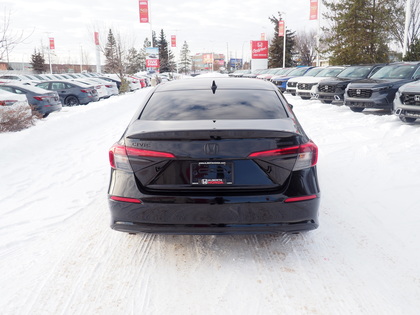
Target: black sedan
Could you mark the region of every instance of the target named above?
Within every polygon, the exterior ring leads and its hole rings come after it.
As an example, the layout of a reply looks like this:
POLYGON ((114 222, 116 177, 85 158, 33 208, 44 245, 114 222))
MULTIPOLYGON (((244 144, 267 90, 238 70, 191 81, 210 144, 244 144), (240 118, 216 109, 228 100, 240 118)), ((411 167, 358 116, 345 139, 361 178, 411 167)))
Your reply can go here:
POLYGON ((316 167, 318 148, 306 135, 286 100, 272 83, 253 79, 236 80, 232 78, 194 78, 194 79, 174 81, 155 87, 144 100, 119 141, 112 146, 109 152, 111 175, 108 195, 111 214, 111 228, 128 233, 145 232, 179 234, 218 234, 292 232, 316 229, 318 225, 318 211, 320 196, 316 167))

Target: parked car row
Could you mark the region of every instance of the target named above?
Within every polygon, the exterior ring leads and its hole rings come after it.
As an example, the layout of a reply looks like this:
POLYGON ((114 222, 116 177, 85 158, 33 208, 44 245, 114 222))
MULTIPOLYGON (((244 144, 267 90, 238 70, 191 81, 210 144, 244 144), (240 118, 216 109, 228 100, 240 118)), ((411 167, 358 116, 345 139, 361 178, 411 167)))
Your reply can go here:
POLYGON ((328 67, 321 71, 309 80, 307 76, 290 79, 287 84, 287 92, 293 93, 291 89, 297 87, 294 93, 304 99, 318 99, 323 103, 328 103, 348 106, 353 112, 361 112, 366 108, 387 110, 391 111, 403 121, 408 123, 416 121, 420 116, 420 62, 395 62, 397 63, 346 66, 337 74, 317 81, 316 78, 322 77, 324 72, 335 67, 328 67), (303 88, 310 90, 309 94, 306 92, 301 92, 303 88))
POLYGON ((277 88, 283 92, 299 96, 303 99, 317 99, 324 103, 348 106, 353 112, 362 112, 365 108, 382 109, 393 111, 403 122, 413 122, 420 117, 420 61, 415 62, 399 62, 391 63, 317 67, 304 67, 258 70, 248 73, 240 73, 230 76, 239 77, 252 77, 271 81, 277 88))
MULTIPOLYGON (((27 102, 26 106, 31 107, 32 111, 37 113, 43 117, 47 117, 52 112, 61 110, 62 106, 67 106, 84 105, 119 94, 119 89, 121 85, 121 81, 117 75, 88 73, 70 74, 15 75, 0 75, 0 90, 12 93, 3 100, 2 106, 11 106, 15 103, 21 100, 13 95, 18 95, 26 97, 27 102)), ((129 84, 130 92, 150 85, 150 78, 139 74, 138 76, 130 75, 125 78, 129 84)))

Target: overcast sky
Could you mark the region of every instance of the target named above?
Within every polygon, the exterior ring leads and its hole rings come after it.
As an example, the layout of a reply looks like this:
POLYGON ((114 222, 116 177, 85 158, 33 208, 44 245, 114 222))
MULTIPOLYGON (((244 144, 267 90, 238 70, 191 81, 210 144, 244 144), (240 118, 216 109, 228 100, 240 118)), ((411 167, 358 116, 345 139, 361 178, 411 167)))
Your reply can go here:
MULTIPOLYGON (((229 54, 229 57, 249 58, 249 44, 251 40, 259 40, 264 32, 269 40, 273 37, 274 26, 267 18, 281 12, 287 28, 293 31, 317 30, 318 21, 309 21, 309 0, 263 0, 259 1, 241 0, 149 0, 152 29, 159 33, 163 28, 169 43, 171 35, 177 35, 177 48, 171 48, 176 55, 186 40, 192 54, 210 52, 229 54)), ((79 63, 81 54, 88 55, 89 63, 95 64, 95 48, 93 40, 93 31, 99 31, 102 45, 106 43, 106 35, 110 27, 119 32, 127 43, 139 49, 143 46, 144 37, 150 37, 150 24, 139 23, 139 15, 138 0, 73 0, 69 1, 61 0, 3 0, 0 6, 3 12, 11 10, 11 19, 10 28, 18 32, 23 31, 27 35, 32 34, 24 43, 16 47, 9 56, 10 61, 27 62, 35 48, 39 49, 42 42, 46 47, 49 37, 55 38, 55 61, 79 63)))

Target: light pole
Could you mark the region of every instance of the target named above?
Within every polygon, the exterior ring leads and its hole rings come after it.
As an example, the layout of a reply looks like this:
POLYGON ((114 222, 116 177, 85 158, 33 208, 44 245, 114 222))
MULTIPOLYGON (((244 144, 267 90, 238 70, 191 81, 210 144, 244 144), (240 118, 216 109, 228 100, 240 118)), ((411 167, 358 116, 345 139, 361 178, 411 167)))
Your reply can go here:
POLYGON ((411 0, 407 0, 406 2, 405 15, 405 26, 404 35, 403 50, 402 57, 404 58, 407 52, 408 40, 408 35, 409 27, 411 16, 411 0))

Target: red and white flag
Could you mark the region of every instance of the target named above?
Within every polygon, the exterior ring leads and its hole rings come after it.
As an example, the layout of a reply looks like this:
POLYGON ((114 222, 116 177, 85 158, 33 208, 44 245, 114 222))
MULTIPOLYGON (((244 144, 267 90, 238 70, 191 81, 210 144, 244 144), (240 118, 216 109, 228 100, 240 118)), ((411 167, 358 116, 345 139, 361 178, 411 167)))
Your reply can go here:
POLYGON ((149 23, 149 13, 148 4, 148 0, 139 0, 139 9, 140 19, 140 23, 149 23))
POLYGON ((318 0, 310 0, 310 20, 317 20, 318 18, 318 0))
POLYGON ((49 40, 50 50, 54 50, 55 49, 55 45, 54 38, 51 38, 50 36, 49 40))
POLYGON ((99 44, 99 33, 98 32, 94 32, 94 41, 96 46, 100 45, 99 44))
POLYGON ((279 38, 280 36, 284 36, 285 30, 285 24, 284 20, 280 20, 279 23, 278 34, 279 38))

